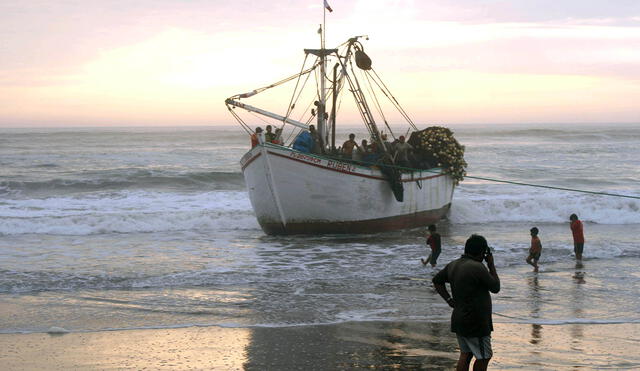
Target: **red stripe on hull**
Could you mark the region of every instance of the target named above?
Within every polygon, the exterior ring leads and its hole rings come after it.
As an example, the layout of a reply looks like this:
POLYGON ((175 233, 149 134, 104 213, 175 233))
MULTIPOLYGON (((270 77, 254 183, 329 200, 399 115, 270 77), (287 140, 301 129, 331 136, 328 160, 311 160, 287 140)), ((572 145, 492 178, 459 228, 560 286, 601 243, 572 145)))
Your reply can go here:
MULTIPOLYGON (((294 158, 281 154, 273 152, 267 152, 270 154, 308 165, 320 168, 331 171, 362 177, 384 181, 388 180, 384 177, 378 176, 373 176, 349 171, 341 170, 336 169, 319 164, 315 164, 302 160, 294 158)), ((425 180, 447 175, 443 173, 439 173, 441 174, 432 175, 424 177, 411 179, 402 179, 402 182, 411 182, 425 180)))
POLYGON ((285 226, 280 223, 259 222, 264 232, 270 235, 314 234, 352 234, 373 233, 412 228, 423 227, 436 222, 445 216, 450 207, 450 203, 442 208, 412 214, 361 221, 331 222, 305 222, 289 223, 285 226))

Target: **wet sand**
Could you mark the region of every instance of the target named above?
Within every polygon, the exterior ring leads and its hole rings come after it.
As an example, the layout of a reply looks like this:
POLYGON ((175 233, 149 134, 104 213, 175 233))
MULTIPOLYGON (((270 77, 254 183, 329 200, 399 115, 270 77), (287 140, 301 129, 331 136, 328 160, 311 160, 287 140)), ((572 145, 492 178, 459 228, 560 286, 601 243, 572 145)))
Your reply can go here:
MULTIPOLYGON (((452 369, 457 359, 457 344, 446 323, 404 322, 353 322, 344 324, 274 328, 236 328, 202 327, 74 333, 60 335, 38 334, 0 334, 0 360, 3 370, 107 370, 111 369, 152 370, 343 370, 366 369, 452 369)), ((555 325, 507 324, 497 323, 493 334, 494 358, 490 365, 492 369, 534 369, 538 370, 583 369, 629 369, 640 368, 640 324, 577 324, 555 325)))

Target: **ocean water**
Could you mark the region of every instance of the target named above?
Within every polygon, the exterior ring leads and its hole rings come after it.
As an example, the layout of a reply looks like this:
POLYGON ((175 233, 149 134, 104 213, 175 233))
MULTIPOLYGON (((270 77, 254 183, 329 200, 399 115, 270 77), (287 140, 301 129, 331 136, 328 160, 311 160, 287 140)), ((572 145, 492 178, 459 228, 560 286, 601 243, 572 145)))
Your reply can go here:
MULTIPOLYGON (((298 236, 281 237, 265 236, 254 217, 238 162, 248 148, 249 138, 237 127, 204 128, 0 129, 0 333, 45 332, 55 326, 74 332, 146 328, 169 328, 190 326, 275 327, 362 321, 449 321, 450 310, 429 283, 435 271, 419 262, 426 254, 423 229, 368 235, 298 236)), ((484 234, 493 248, 503 290, 493 297, 495 322, 543 324, 640 322, 640 243, 640 200, 489 182, 468 178, 456 189, 449 217, 438 224, 444 242, 439 267, 459 256, 470 233, 484 234), (568 215, 576 212, 585 224, 585 259, 578 265, 573 257, 568 215), (525 260, 532 226, 538 226, 543 246, 540 272, 534 273, 525 260)), ((468 175, 640 197, 640 125, 487 125, 450 126, 466 149, 468 175)), ((346 128, 338 137, 346 139, 346 128)))

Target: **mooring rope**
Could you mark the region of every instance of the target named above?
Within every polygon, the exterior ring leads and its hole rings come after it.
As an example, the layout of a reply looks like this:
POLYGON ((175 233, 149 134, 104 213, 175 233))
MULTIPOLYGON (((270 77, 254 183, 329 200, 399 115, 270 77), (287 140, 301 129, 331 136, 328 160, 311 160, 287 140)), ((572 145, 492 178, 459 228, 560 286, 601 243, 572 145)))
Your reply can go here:
MULTIPOLYGON (((640 196, 636 196, 603 192, 583 190, 571 188, 551 186, 527 183, 491 178, 465 175, 464 178, 474 179, 502 183, 525 186, 559 190, 583 193, 590 194, 623 198, 640 199, 640 196)), ((419 170, 421 169, 410 168, 394 165, 387 165, 387 166, 407 171, 412 171, 419 170)), ((380 163, 361 161, 351 161, 354 162, 359 163, 365 166, 376 166, 380 163)), ((424 170, 424 171, 436 173, 440 173, 440 171, 430 170, 424 170)))
MULTIPOLYGON (((493 182, 502 183, 525 186, 541 188, 575 192, 598 195, 632 199, 636 199, 640 200, 640 196, 628 195, 594 191, 583 190, 571 188, 551 186, 535 184, 499 179, 475 176, 465 175, 464 178, 468 178, 493 182)), ((421 169, 411 168, 394 165, 384 165, 388 167, 411 172, 416 171, 424 171, 434 173, 441 173, 441 170, 421 169)), ((357 164, 369 167, 382 165, 378 162, 374 162, 350 160, 348 162, 357 164)), ((339 158, 334 158, 337 160, 344 160, 339 158)))
POLYGON ((616 197, 636 199, 640 199, 640 196, 625 195, 621 194, 616 194, 604 192, 593 191, 583 190, 571 188, 550 186, 512 181, 482 177, 465 175, 465 178, 475 179, 488 181, 502 183, 542 188, 575 192, 585 193, 590 194, 616 197))

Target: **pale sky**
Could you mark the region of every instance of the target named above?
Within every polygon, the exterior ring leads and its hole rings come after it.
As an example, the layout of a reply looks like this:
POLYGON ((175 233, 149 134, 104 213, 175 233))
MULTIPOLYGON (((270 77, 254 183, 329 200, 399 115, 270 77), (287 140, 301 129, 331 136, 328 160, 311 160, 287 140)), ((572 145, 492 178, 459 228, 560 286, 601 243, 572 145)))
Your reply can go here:
MULTIPOLYGON (((0 127, 48 126, 227 125, 235 123, 223 102, 226 97, 272 83, 298 71, 304 57, 302 48, 318 48, 316 29, 322 20, 322 0, 233 1, 229 0, 1 0, 0 5, 0 127)), ((334 12, 327 14, 327 46, 336 46, 353 35, 370 35, 365 47, 376 69, 415 121, 429 123, 640 123, 640 0, 328 0, 334 12)))

